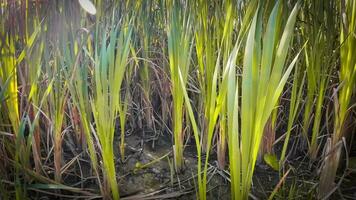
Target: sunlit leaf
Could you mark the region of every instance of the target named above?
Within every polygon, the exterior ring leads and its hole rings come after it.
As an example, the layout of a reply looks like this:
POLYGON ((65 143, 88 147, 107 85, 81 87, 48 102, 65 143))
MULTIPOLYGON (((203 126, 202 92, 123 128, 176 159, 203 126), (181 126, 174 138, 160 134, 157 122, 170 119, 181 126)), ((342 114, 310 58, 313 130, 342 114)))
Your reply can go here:
POLYGON ((266 163, 268 165, 273 169, 277 171, 279 170, 279 162, 275 154, 265 154, 264 156, 264 160, 266 163))

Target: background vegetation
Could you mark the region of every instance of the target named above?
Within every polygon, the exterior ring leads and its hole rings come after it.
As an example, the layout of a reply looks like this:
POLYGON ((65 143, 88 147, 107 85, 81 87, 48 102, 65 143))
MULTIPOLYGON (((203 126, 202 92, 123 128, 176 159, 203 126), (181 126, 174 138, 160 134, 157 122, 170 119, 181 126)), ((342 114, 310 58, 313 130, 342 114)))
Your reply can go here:
POLYGON ((254 0, 189 1, 179 0, 129 0, 121 1, 99 0, 0 0, 0 199, 36 199, 44 196, 61 198, 148 199, 250 199, 355 199, 356 179, 355 111, 356 103, 356 0, 306 0, 302 1, 254 0), (155 187, 148 184, 147 174, 158 170, 157 166, 163 166, 160 173, 164 186, 155 187), (141 174, 146 190, 131 191, 130 181, 136 181, 137 174, 141 174), (135 138, 140 142, 133 145, 135 138))

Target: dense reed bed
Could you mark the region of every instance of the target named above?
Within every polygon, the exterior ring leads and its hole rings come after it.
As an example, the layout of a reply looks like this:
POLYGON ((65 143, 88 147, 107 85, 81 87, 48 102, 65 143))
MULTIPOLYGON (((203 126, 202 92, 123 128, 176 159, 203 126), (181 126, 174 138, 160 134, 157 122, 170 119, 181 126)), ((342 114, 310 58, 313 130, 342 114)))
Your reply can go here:
POLYGON ((122 1, 100 0, 0 0, 0 199, 39 199, 43 198, 74 199, 271 199, 354 199, 356 179, 355 109, 356 101, 356 1, 350 0, 259 1, 255 0, 190 1, 182 0, 122 1))

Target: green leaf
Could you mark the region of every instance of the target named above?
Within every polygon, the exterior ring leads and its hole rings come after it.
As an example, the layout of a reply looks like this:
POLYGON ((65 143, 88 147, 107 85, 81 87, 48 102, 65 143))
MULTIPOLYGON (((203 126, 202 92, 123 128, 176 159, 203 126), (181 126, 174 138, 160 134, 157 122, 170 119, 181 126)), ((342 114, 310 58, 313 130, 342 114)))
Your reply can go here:
POLYGON ((275 154, 265 154, 264 156, 264 160, 266 163, 268 165, 273 169, 277 171, 279 171, 279 162, 275 154))

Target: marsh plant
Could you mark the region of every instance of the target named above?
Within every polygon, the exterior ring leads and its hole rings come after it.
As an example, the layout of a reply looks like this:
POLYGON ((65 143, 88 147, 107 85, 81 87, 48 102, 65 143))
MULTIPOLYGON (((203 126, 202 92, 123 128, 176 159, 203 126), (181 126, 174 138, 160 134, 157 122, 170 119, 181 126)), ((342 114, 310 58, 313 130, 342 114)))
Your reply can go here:
POLYGON ((103 171, 110 187, 114 199, 119 199, 119 194, 115 168, 114 149, 113 143, 114 141, 115 126, 117 114, 124 111, 121 104, 121 97, 120 92, 127 65, 129 50, 131 32, 131 28, 127 27, 119 30, 118 26, 112 26, 112 30, 109 33, 108 39, 104 31, 102 38, 102 44, 95 55, 94 62, 94 95, 92 98, 91 105, 96 126, 96 133, 98 137, 100 145, 103 164, 103 171), (115 52, 116 47, 120 47, 120 50, 115 52), (106 42, 107 38, 109 42, 107 46, 106 42))
POLYGON ((353 180, 351 171, 354 155, 353 133, 355 129, 356 41, 356 1, 349 0, 327 1, 238 0, 204 1, 171 0, 135 1, 90 0, 60 1, 0 0, 0 199, 54 198, 115 199, 123 198, 134 199, 194 198, 205 200, 230 191, 231 199, 299 197, 297 198, 347 198, 346 180, 353 180), (275 182, 274 189, 252 180, 262 180, 267 176, 275 182), (262 169, 267 173, 256 173, 256 169, 262 169), (267 172, 278 174, 271 178, 267 172), (265 189, 265 194, 257 193, 261 189, 265 189), (299 185, 308 185, 308 191, 299 185))
POLYGON ((184 138, 183 119, 183 113, 184 99, 182 93, 182 88, 180 85, 180 75, 182 76, 183 84, 186 85, 188 77, 190 62, 190 57, 192 49, 192 44, 191 19, 189 15, 189 11, 187 8, 187 4, 182 5, 177 1, 172 1, 167 4, 167 17, 168 21, 167 28, 168 48, 171 82, 171 87, 173 99, 173 124, 174 144, 173 148, 175 165, 177 171, 181 170, 183 163, 184 138))

